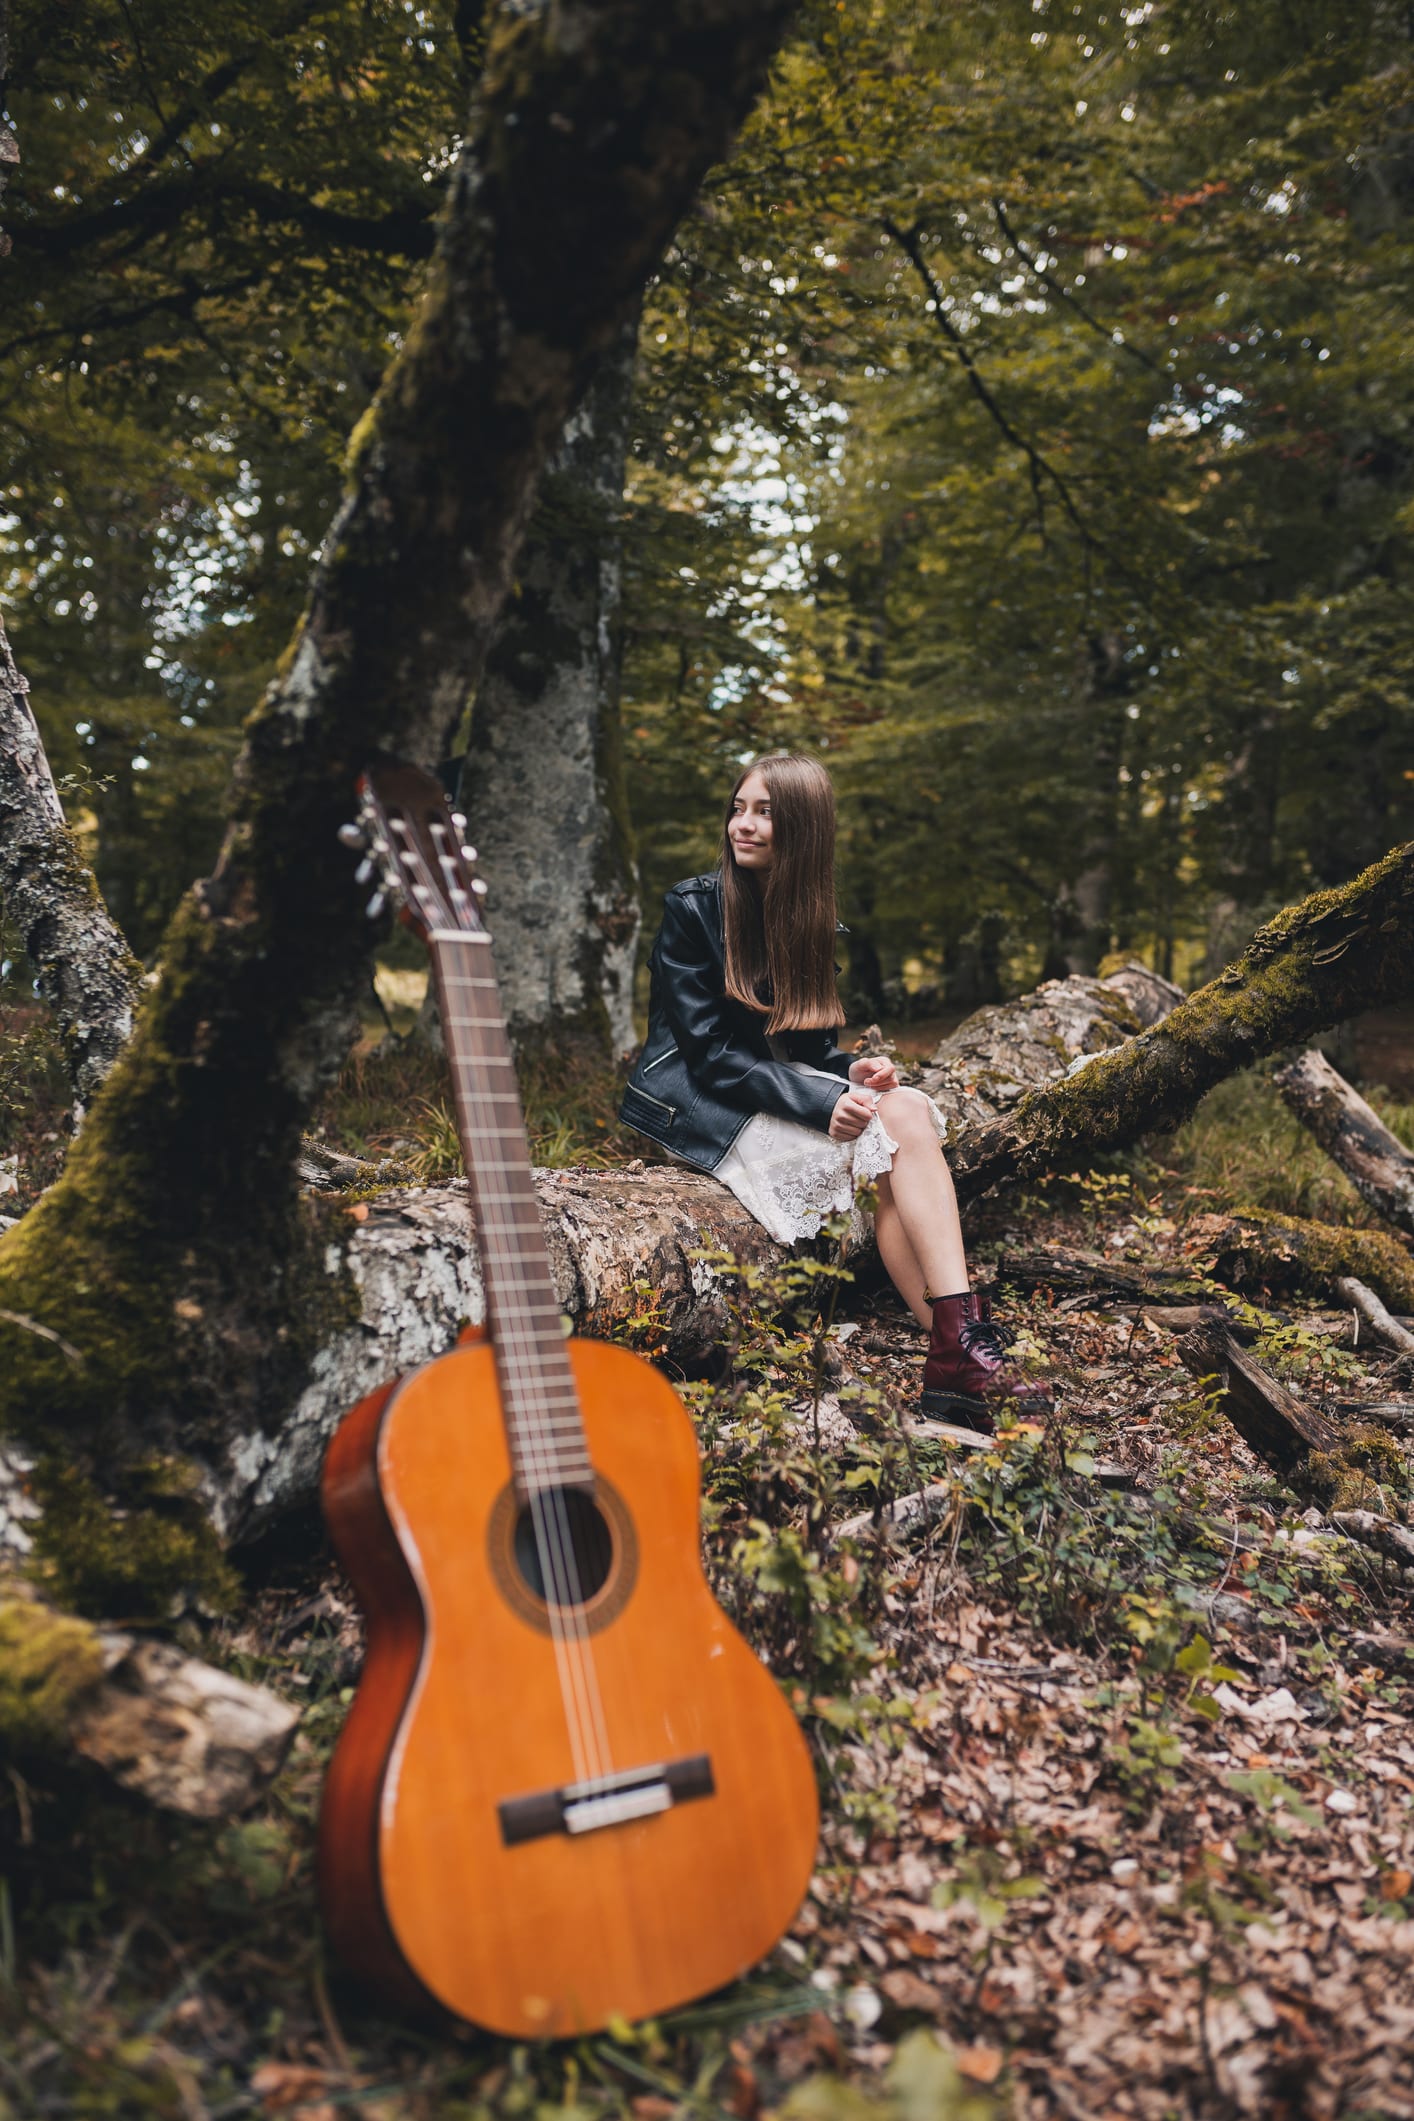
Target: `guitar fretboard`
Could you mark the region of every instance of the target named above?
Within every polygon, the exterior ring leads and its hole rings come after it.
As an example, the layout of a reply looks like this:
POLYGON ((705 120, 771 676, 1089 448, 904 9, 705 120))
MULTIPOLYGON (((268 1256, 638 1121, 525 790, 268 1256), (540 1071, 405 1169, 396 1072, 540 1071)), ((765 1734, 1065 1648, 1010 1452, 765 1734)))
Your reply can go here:
POLYGON ((510 1044, 505 1029, 489 938, 459 929, 434 929, 429 937, 463 1154, 473 1194, 489 1322, 516 1485, 524 1495, 562 1485, 590 1483, 593 1474, 544 1238, 510 1044))

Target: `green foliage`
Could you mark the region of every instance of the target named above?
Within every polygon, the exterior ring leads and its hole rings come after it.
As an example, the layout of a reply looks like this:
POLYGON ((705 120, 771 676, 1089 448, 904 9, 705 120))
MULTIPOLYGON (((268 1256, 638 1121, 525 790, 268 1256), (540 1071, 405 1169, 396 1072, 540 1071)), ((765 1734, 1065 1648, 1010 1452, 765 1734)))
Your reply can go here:
MULTIPOLYGON (((843 791, 842 869, 853 993, 872 1012, 927 979, 968 1000, 1119 947, 1188 973, 1309 884, 1343 877, 1408 833, 1413 635, 1405 586, 1413 511, 1402 335, 1411 241, 1402 147, 1411 65, 1408 23, 1375 0, 1129 10, 1008 0, 942 11, 907 0, 811 0, 763 104, 679 233, 646 307, 627 507, 626 748, 647 898, 712 857, 719 794, 741 754, 783 742, 826 750, 843 791)), ((286 639, 336 496, 343 448, 410 313, 441 181, 480 57, 473 9, 332 3, 313 16, 256 0, 214 12, 88 0, 55 39, 36 0, 17 7, 8 100, 21 147, 6 363, 7 481, 0 527, 0 587, 75 822, 93 831, 103 883, 139 948, 151 948, 177 891, 210 862, 238 729, 286 639)))
POLYGON ((728 1318, 723 1379, 685 1388, 704 1447, 709 1552, 716 1556, 716 1588, 782 1677, 798 1678, 797 1703, 839 1728, 880 1706, 856 1696, 885 1660, 869 1626, 890 1581, 880 1562, 835 1550, 829 1526, 847 1500, 894 1492, 906 1460, 907 1442, 874 1398, 856 1384, 842 1389, 838 1403, 875 1432, 869 1444, 846 1460, 822 1445, 820 1424, 835 1304, 852 1274, 838 1253, 850 1218, 828 1220, 816 1253, 757 1265, 718 1251, 699 1255, 724 1286, 728 1318))
POLYGON ((781 2121, 994 2121, 999 2109, 992 2098, 968 2083, 957 2067, 949 2048, 929 2031, 919 2029, 901 2041, 886 2074, 882 2097, 828 2078, 815 2078, 793 2090, 780 2109, 781 2121))
POLYGON ((646 862, 654 884, 703 855, 706 788, 748 742, 826 746, 842 790, 846 920, 863 930, 885 977, 941 968, 960 993, 1137 948, 1184 972, 1204 953, 1214 896, 1238 932, 1311 879, 1335 880, 1407 833, 1412 632, 1399 584, 1409 548, 1408 387, 1394 379, 1410 242, 1400 132, 1411 61, 1407 26, 1374 4, 1118 10, 1013 1, 944 12, 892 0, 814 8, 738 151, 680 241, 648 312, 640 483, 660 509, 636 598, 654 594, 650 623, 629 639, 630 748, 646 862), (682 493, 672 537, 659 536, 665 486, 682 493))

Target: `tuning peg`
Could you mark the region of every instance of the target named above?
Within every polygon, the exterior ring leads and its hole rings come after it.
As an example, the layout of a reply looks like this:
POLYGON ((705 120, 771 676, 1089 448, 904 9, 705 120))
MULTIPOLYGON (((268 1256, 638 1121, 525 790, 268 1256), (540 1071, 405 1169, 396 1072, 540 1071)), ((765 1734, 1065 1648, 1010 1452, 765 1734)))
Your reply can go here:
POLYGON ((476 878, 471 881, 471 890, 479 897, 484 897, 488 890, 488 886, 482 878, 476 878))
POLYGON ((343 845, 351 849, 362 849, 366 844, 365 834, 362 826, 356 822, 350 822, 338 827, 338 838, 343 845))
POLYGON ((366 911, 368 918, 372 920, 377 919, 383 912, 386 901, 384 890, 378 889, 369 901, 366 911))
POLYGON ((361 886, 367 883, 374 873, 375 864, 371 856, 365 856, 364 860, 359 864, 355 872, 355 881, 357 885, 361 886))
POLYGON ((477 858, 477 851, 474 847, 467 845, 463 845, 460 850, 462 858, 469 863, 475 862, 477 858))
POLYGON ((468 821, 464 813, 457 811, 451 814, 451 821, 457 832, 462 834, 466 829, 468 821))

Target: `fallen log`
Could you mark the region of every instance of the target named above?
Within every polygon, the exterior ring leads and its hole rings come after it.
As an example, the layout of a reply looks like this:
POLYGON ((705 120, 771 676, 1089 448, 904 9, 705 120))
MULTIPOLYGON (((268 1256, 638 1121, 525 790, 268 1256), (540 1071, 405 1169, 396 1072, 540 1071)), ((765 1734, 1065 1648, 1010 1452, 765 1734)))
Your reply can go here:
POLYGON ((200 1819, 224 1818, 245 1809, 259 1796, 282 1765, 298 1722, 298 1712, 272 1694, 167 1645, 56 1612, 19 1582, 0 1583, 0 1743, 20 1757, 80 1754, 120 1786, 155 1806, 200 1819))
POLYGON ((1414 1157, 1321 1052, 1312 1049, 1276 1071, 1272 1078, 1286 1103, 1370 1205, 1405 1232, 1414 1236, 1414 1157))
POLYGON ((1184 1250, 1194 1271, 1239 1288, 1298 1288, 1320 1293, 1334 1290, 1341 1279, 1353 1276, 1372 1289, 1387 1306, 1402 1313, 1414 1308, 1414 1259, 1398 1238, 1382 1232, 1326 1224, 1252 1209, 1236 1215, 1203 1214, 1190 1218, 1183 1228, 1184 1250))
POLYGON ((1115 1051, 1099 1052, 1058 1084, 1028 1091, 998 1116, 960 1136, 948 1153, 960 1198, 972 1199, 1003 1181, 1039 1177, 1072 1167, 1078 1156, 1127 1145, 1145 1133, 1173 1128, 1190 1114, 1213 1085, 1263 1057, 1369 1008, 1404 998, 1414 987, 1414 847, 1413 843, 1393 851, 1346 886, 1314 894, 1259 929, 1240 957, 1223 973, 1115 1051))
POLYGON ((1347 1536, 1408 1568, 1414 1565, 1414 1533, 1386 1516, 1364 1509, 1333 1511, 1328 1519, 1331 1525, 1347 1536))
POLYGON ((1020 1289, 1047 1289, 1077 1295, 1151 1300, 1192 1293, 1199 1278, 1197 1270, 1185 1271, 1160 1267, 1132 1265, 1106 1255, 1078 1249, 1008 1252, 998 1266, 998 1281, 1020 1289))
MULTIPOLYGON (((306 1385, 291 1407, 272 1407, 262 1424, 232 1424, 196 1456, 206 1505, 224 1540, 245 1539, 278 1514, 313 1496, 326 1442, 343 1413, 388 1377, 404 1374, 450 1348, 462 1326, 484 1322, 485 1299, 467 1185, 459 1181, 438 1187, 408 1187, 344 1209, 327 1206, 325 1266, 332 1285, 352 1287, 356 1301, 315 1357, 306 1385)), ((579 1331, 594 1337, 626 1336, 654 1358, 683 1371, 709 1363, 729 1331, 726 1282, 702 1252, 726 1252, 747 1266, 764 1266, 781 1255, 773 1240, 722 1184, 687 1169, 540 1170, 536 1185, 558 1300, 579 1331)))
POLYGON ((1337 1411, 1343 1421, 1381 1427, 1400 1435, 1414 1435, 1414 1400, 1393 1401, 1360 1399, 1345 1399, 1337 1402, 1337 1411))
POLYGON ((1224 1326, 1215 1322, 1199 1326, 1176 1342, 1176 1349, 1185 1366, 1200 1379, 1215 1375, 1221 1382, 1220 1408, 1255 1453, 1285 1476, 1301 1471, 1312 1453, 1331 1453, 1338 1448, 1342 1434, 1325 1416, 1307 1406, 1238 1344, 1224 1326))

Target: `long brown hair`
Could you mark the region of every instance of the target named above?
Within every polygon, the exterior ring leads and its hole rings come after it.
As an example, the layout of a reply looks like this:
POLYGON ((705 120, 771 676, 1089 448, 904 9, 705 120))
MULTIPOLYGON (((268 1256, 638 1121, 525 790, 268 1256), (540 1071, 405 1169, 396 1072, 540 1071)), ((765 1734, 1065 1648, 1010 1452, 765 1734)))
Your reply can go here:
POLYGON ((833 1027, 843 1022, 834 964, 837 921, 834 881, 835 798, 830 776, 816 760, 804 755, 782 754, 760 757, 737 778, 726 805, 720 866, 723 899, 726 993, 767 1017, 766 1032, 833 1027), (758 889, 736 862, 727 831, 739 790, 753 772, 763 776, 771 802, 773 856, 758 889))

